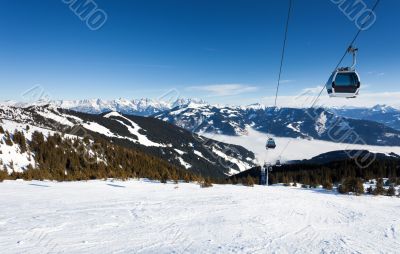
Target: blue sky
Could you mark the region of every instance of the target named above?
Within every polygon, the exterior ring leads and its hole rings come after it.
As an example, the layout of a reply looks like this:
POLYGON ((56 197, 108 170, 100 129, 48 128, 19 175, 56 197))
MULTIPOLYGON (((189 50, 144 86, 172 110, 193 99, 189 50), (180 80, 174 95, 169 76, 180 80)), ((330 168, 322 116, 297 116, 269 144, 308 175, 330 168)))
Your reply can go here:
MULTIPOLYGON (((0 83, 1 89, 0 100, 22 100, 24 91, 39 84, 52 99, 115 98, 136 98, 145 97, 156 98, 171 89, 175 89, 184 97, 199 97, 214 103, 248 103, 260 101, 273 95, 276 84, 288 1, 276 0, 93 0, 109 17, 104 26, 96 31, 91 31, 70 9, 62 0, 2 0, 0 11, 0 83)), ((293 15, 290 24, 281 91, 281 96, 293 96, 305 89, 320 86, 325 82, 358 28, 329 0, 294 0, 293 15)), ((377 11, 377 21, 371 28, 361 34, 356 44, 360 49, 358 70, 362 76, 364 93, 399 92, 400 33, 398 33, 400 0, 383 0, 377 11)), ((364 0, 371 7, 376 0, 364 0)))

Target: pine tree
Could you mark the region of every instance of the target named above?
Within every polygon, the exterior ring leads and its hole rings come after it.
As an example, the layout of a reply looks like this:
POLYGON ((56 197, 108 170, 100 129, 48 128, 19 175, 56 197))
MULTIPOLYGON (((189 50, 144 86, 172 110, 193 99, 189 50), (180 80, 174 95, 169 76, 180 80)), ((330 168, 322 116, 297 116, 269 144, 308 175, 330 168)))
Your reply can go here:
POLYGON ((208 177, 204 179, 205 180, 201 182, 200 186, 203 188, 208 188, 213 186, 210 178, 208 177))
POLYGON ((20 132, 16 130, 15 131, 13 137, 13 139, 14 143, 19 145, 21 153, 23 153, 27 151, 26 139, 23 133, 24 132, 20 132))
POLYGON ((323 188, 327 190, 332 190, 333 188, 333 184, 330 182, 326 182, 323 184, 323 188))
POLYGON ((6 179, 8 178, 8 172, 4 170, 1 170, 0 168, 0 182, 2 182, 6 179))
POLYGON ((391 185, 388 190, 387 193, 388 196, 395 196, 396 194, 396 190, 393 185, 391 185))
POLYGON ((161 178, 161 183, 162 183, 166 184, 169 179, 169 176, 168 172, 164 172, 164 173, 161 178))
POLYGON ((379 179, 378 180, 376 186, 376 187, 373 192, 374 195, 383 195, 385 191, 384 187, 383 186, 383 179, 381 178, 379 179))
POLYGON ((252 178, 249 174, 247 177, 247 186, 252 187, 254 187, 255 182, 253 178, 253 176, 252 178))
POLYGON ((189 183, 191 179, 190 178, 189 174, 185 173, 184 178, 184 182, 189 183))
POLYGON ((373 186, 369 186, 367 189, 367 193, 369 194, 373 194, 374 192, 373 188, 371 187, 373 186))
POLYGON ((11 139, 10 135, 8 131, 6 131, 5 134, 5 144, 9 146, 13 146, 13 143, 11 139))
POLYGON ((346 186, 345 184, 341 184, 340 186, 339 184, 338 191, 340 194, 347 194, 349 191, 346 186))

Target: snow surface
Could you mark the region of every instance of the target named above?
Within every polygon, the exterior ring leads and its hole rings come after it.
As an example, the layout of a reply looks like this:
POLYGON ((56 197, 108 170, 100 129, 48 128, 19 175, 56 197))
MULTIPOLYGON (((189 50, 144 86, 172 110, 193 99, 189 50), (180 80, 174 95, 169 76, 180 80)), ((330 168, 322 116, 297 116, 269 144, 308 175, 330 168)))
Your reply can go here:
POLYGON ((273 135, 269 135, 258 131, 250 127, 246 128, 247 135, 237 136, 231 136, 219 134, 201 133, 200 134, 209 138, 222 142, 232 144, 239 145, 254 153, 260 165, 265 162, 274 163, 278 160, 284 162, 294 160, 310 159, 323 153, 341 150, 367 150, 371 152, 388 154, 392 152, 396 154, 400 155, 400 147, 359 145, 351 144, 339 143, 317 140, 310 140, 297 138, 290 138, 274 137, 277 146, 276 149, 271 150, 266 150, 265 145, 268 137, 273 137, 273 135))
POLYGON ((194 184, 162 184, 143 180, 126 182, 108 181, 72 182, 73 183, 7 181, 0 184, 0 248, 2 253, 30 253, 34 254, 51 253, 396 253, 400 248, 400 219, 398 215, 400 203, 398 198, 363 196, 359 197, 335 194, 321 190, 311 190, 279 186, 267 187, 219 186, 203 189, 194 184))
MULTIPOLYGON (((33 157, 26 152, 22 153, 21 152, 19 145, 14 144, 11 146, 9 146, 5 144, 0 144, 0 157, 1 165, 0 170, 3 170, 5 166, 6 167, 9 174, 10 174, 15 171, 16 172, 21 172, 30 164, 34 167, 36 164, 33 157)), ((0 140, 4 140, 4 134, 0 134, 0 140)))
POLYGON ((183 158, 179 157, 177 157, 177 158, 182 166, 186 168, 187 169, 191 168, 192 166, 192 165, 186 162, 186 160, 185 162, 183 158))
POLYGON ((115 135, 107 128, 97 123, 93 122, 88 122, 90 123, 85 123, 84 122, 83 127, 94 132, 96 132, 104 135, 110 137, 115 137, 115 135))
POLYGON ((135 135, 138 139, 138 143, 145 146, 164 147, 165 147, 165 145, 157 143, 154 142, 148 139, 147 136, 140 133, 141 127, 136 123, 120 114, 116 112, 110 112, 103 117, 108 118, 109 118, 119 122, 121 124, 127 127, 127 128, 131 134, 135 135), (110 118, 112 117, 116 117, 121 118, 129 122, 132 125, 128 125, 121 121, 115 118, 110 118))

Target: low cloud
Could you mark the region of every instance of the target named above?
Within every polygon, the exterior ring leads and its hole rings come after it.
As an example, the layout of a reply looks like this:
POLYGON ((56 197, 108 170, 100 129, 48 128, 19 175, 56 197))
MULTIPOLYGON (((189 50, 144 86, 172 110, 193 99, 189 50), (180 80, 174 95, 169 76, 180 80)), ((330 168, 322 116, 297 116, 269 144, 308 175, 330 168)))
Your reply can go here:
POLYGON ((191 91, 206 92, 208 97, 221 96, 227 96, 238 95, 240 94, 253 92, 258 90, 258 88, 254 86, 243 85, 241 84, 217 84, 217 85, 195 86, 189 87, 185 90, 191 91))

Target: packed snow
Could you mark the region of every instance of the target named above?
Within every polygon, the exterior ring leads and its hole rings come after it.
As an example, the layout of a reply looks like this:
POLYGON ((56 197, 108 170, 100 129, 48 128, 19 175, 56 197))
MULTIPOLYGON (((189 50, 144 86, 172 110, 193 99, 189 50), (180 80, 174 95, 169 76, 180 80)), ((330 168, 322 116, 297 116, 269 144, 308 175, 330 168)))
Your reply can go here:
POLYGON ((247 134, 240 136, 231 136, 218 134, 202 133, 200 134, 202 135, 215 140, 226 143, 238 145, 242 146, 255 154, 256 158, 260 164, 266 163, 275 163, 278 159, 282 162, 297 160, 310 159, 323 153, 341 150, 367 150, 371 152, 388 154, 393 152, 394 153, 400 155, 400 146, 395 147, 385 146, 375 146, 351 144, 339 143, 317 140, 312 140, 296 138, 292 138, 274 137, 277 147, 273 149, 266 150, 265 146, 268 138, 274 136, 257 131, 250 127, 246 128, 247 134))
POLYGON ((398 215, 400 204, 398 198, 366 196, 355 196, 339 195, 319 189, 313 190, 279 186, 266 187, 258 186, 253 188, 229 185, 225 186, 215 185, 211 188, 202 189, 196 184, 163 184, 143 180, 125 182, 107 181, 71 182, 72 183, 7 181, 0 184, 0 248, 2 253, 30 253, 34 254, 51 253, 396 253, 400 248, 400 219, 398 215))

